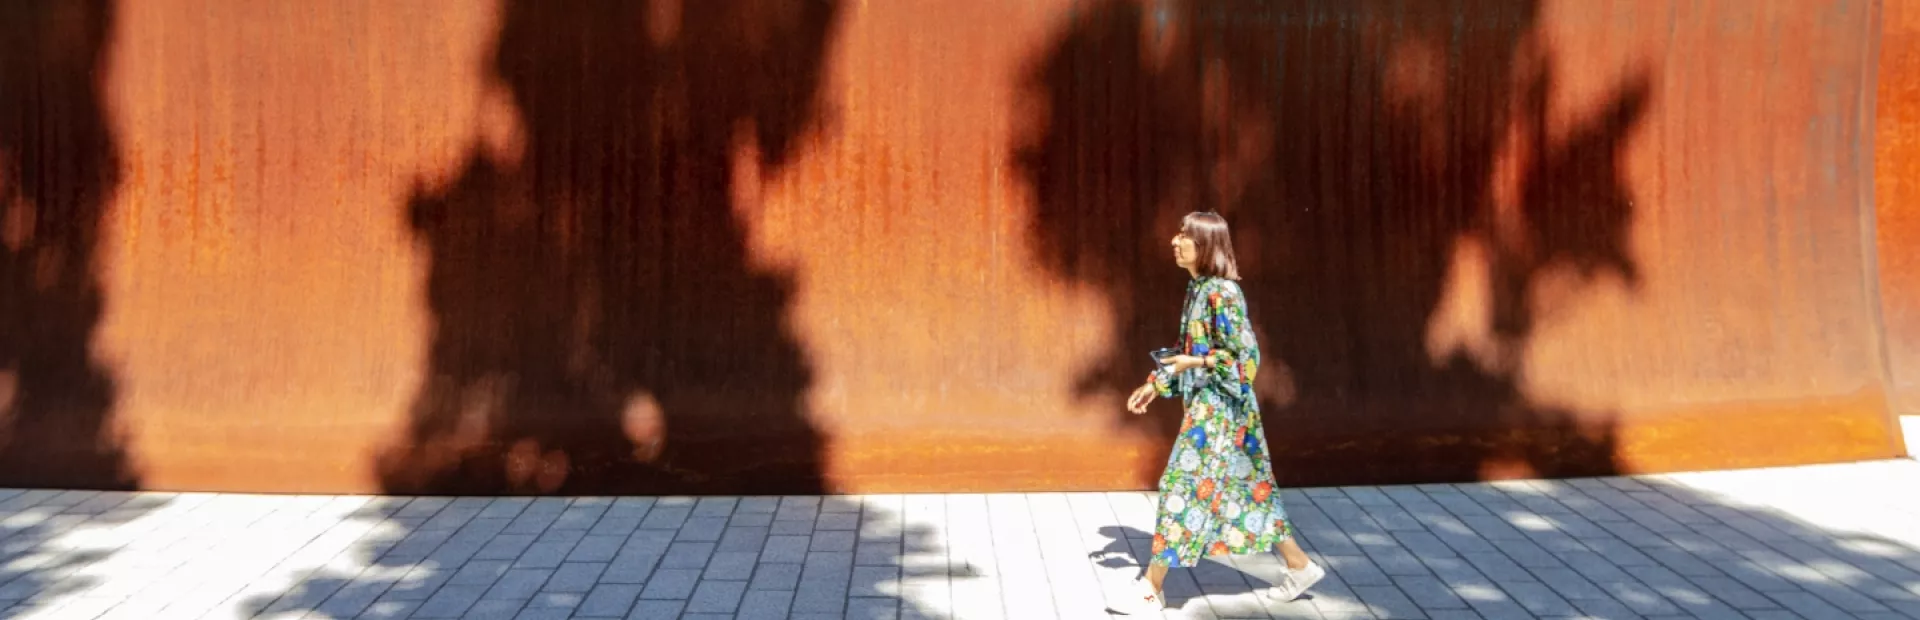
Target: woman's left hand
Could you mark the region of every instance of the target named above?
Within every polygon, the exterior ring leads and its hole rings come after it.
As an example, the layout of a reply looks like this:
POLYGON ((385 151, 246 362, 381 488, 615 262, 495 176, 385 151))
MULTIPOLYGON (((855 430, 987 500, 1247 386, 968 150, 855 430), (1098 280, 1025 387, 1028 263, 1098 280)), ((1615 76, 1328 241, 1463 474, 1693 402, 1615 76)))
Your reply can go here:
POLYGON ((1191 369, 1205 366, 1205 360, 1201 357, 1190 355, 1175 355, 1163 359, 1169 362, 1172 368, 1176 372, 1182 372, 1191 369))

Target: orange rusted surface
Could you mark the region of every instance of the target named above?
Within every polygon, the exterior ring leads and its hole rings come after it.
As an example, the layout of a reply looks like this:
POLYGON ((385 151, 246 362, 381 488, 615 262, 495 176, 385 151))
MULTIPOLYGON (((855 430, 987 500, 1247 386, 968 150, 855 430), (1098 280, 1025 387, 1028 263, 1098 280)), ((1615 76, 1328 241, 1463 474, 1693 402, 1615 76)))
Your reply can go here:
POLYGON ((1920 5, 1903 0, 1884 3, 1880 58, 1875 141, 1876 149, 1875 191, 1880 293, 1896 413, 1920 416, 1920 5))
MULTIPOLYGON (((1178 417, 1171 403, 1131 417, 1121 399, 1146 373, 1144 352, 1167 344, 1183 281, 1165 247, 1181 213, 1216 208, 1231 220, 1267 365, 1260 387, 1278 473, 1288 485, 1417 481, 1753 466, 1873 458, 1894 453, 1878 316, 1884 313, 1896 360, 1915 351, 1895 309, 1916 307, 1886 237, 1916 230, 1889 203, 1889 145, 1880 146, 1880 309, 1875 309, 1868 230, 1876 3, 1451 0, 1285 3, 1250 0, 764 0, 315 2, 34 0, 0 4, 0 171, 0 400, 9 415, 0 482, 209 490, 428 493, 763 493, 1121 489, 1152 485, 1178 417)), ((1894 123, 1883 85, 1878 135, 1894 123)))

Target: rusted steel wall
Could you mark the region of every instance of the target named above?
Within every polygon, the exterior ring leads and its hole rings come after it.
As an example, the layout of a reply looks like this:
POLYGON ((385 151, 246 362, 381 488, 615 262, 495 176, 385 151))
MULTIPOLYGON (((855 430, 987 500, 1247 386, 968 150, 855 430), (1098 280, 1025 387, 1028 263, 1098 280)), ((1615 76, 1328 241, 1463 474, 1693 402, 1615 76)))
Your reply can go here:
POLYGON ((1920 6, 1909 0, 1886 2, 1883 11, 1883 35, 1880 41, 1879 77, 1876 125, 1876 164, 1875 191, 1879 284, 1895 413, 1920 417, 1920 6))
POLYGON ((1214 207, 1232 220, 1268 367, 1260 386, 1278 469, 1290 485, 1775 465, 1886 456, 1893 451, 1866 236, 1876 13, 1873 2, 1451 1, 742 0, 729 2, 30 0, 0 4, 1 209, 0 401, 9 415, 0 484, 78 484, 173 489, 507 493, 681 493, 1139 488, 1153 483, 1178 412, 1165 402, 1141 419, 1123 413, 1122 395, 1145 375, 1145 351, 1169 342, 1182 280, 1165 247, 1181 212, 1214 207))

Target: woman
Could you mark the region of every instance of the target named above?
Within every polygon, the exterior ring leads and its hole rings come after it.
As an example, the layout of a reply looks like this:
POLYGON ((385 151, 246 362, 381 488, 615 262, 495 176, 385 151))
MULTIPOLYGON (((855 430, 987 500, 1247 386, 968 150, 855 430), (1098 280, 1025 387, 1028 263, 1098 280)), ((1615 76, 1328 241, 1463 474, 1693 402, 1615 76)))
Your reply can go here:
POLYGON ((1144 413, 1155 396, 1183 398, 1184 419, 1159 485, 1160 491, 1151 560, 1138 602, 1143 609, 1164 609, 1163 584, 1169 567, 1190 567, 1209 555, 1258 553, 1277 545, 1290 571, 1267 595, 1290 602, 1326 575, 1295 542, 1272 473, 1262 425, 1252 385, 1261 357, 1246 311, 1226 221, 1214 212, 1198 212, 1187 215, 1172 242, 1176 263, 1192 275, 1182 313, 1180 345, 1128 399, 1128 408, 1135 414, 1144 413))

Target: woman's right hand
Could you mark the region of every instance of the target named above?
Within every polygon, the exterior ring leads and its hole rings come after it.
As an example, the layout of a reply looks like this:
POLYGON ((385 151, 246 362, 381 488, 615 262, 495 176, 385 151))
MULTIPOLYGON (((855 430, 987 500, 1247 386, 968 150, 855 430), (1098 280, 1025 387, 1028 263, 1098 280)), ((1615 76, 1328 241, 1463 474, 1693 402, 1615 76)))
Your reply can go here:
POLYGON ((1157 394, 1154 386, 1150 383, 1146 383, 1135 390, 1128 399, 1127 404, 1128 410, 1135 414, 1142 414, 1146 412, 1148 406, 1157 394))

